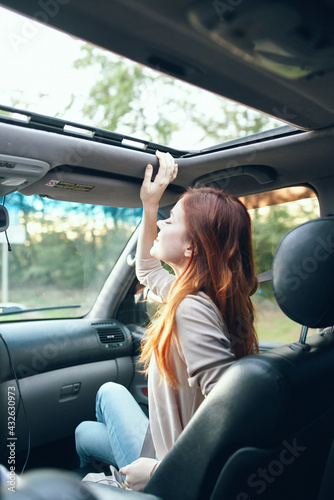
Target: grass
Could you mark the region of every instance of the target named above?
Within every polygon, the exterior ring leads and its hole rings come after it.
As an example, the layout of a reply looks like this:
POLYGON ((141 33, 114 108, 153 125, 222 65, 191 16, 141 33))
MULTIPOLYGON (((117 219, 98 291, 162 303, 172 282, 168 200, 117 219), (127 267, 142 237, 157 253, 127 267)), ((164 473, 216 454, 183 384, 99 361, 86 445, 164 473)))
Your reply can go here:
POLYGON ((256 328, 259 339, 261 341, 279 342, 288 343, 294 342, 298 340, 301 327, 288 318, 284 317, 283 313, 276 312, 265 318, 261 317, 261 320, 256 322, 256 328))
MULTIPOLYGON (((258 310, 257 315, 256 328, 259 340, 265 342, 271 342, 292 343, 298 341, 299 339, 302 326, 288 318, 282 311, 281 312, 275 304, 271 311, 265 312, 258 310)), ((315 334, 317 330, 309 329, 308 336, 315 334)))
MULTIPOLYGON (((82 304, 82 299, 85 299, 85 303, 82 308, 74 309, 63 309, 15 315, 5 316, 0 320, 5 321, 19 321, 37 319, 73 318, 82 316, 89 311, 88 302, 93 303, 95 297, 83 297, 82 290, 56 290, 52 287, 45 287, 37 291, 37 297, 31 290, 29 295, 25 289, 20 289, 12 290, 9 297, 12 301, 24 304, 27 308, 46 307, 54 305, 82 304)), ((265 342, 293 343, 299 340, 301 325, 290 320, 279 308, 274 299, 257 296, 254 300, 254 304, 256 308, 256 320, 255 324, 259 340, 265 342)), ((308 335, 316 332, 311 330, 308 335)))
MULTIPOLYGON (((82 304, 82 290, 57 290, 52 287, 41 287, 34 292, 33 287, 28 291, 24 288, 9 291, 9 301, 23 304, 28 309, 43 307, 49 307, 61 305, 82 304)), ((83 308, 59 309, 43 311, 38 311, 29 313, 15 314, 1 317, 0 321, 16 321, 48 319, 65 318, 71 318, 80 317, 89 311, 86 303, 83 308)), ((91 298, 91 304, 95 300, 95 296, 91 298)))

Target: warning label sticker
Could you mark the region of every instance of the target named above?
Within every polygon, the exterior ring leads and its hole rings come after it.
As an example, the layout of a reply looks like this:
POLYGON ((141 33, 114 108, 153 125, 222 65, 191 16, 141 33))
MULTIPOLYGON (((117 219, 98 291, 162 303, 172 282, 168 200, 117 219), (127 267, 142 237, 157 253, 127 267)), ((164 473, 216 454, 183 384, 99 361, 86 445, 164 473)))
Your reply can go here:
POLYGON ((61 181, 54 180, 50 180, 46 185, 46 186, 54 188, 71 190, 84 192, 88 192, 94 188, 96 186, 87 185, 83 184, 79 184, 61 181))

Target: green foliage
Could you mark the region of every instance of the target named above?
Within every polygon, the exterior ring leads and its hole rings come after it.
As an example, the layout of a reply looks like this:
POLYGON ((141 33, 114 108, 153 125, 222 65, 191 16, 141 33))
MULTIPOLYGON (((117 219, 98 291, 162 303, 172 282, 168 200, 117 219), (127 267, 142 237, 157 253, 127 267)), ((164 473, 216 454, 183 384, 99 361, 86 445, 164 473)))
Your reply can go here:
MULTIPOLYGON (((152 98, 159 91, 158 86, 169 89, 171 83, 168 79, 155 74, 146 68, 119 57, 100 50, 87 44, 82 47, 83 57, 73 63, 76 69, 94 68, 98 79, 90 91, 88 102, 84 106, 82 111, 93 123, 102 128, 127 134, 144 137, 162 143, 167 143, 174 131, 178 129, 178 125, 156 110, 152 115, 150 103, 152 98)), ((72 96, 68 109, 74 105, 76 96, 72 96)), ((169 90, 164 101, 168 103, 170 94, 169 90)))
MULTIPOLYGON (((92 67, 96 72, 96 82, 90 90, 89 98, 82 111, 96 126, 164 144, 173 146, 174 139, 179 135, 184 143, 181 149, 186 149, 189 138, 196 135, 199 145, 210 137, 215 144, 277 126, 278 122, 266 116, 227 100, 160 74, 133 62, 109 53, 87 44, 82 47, 83 56, 74 63, 75 68, 82 70, 92 67)), ((68 110, 74 105, 76 99, 73 95, 68 110)))
MULTIPOLYGON (((279 204, 251 210, 253 244, 257 275, 268 270, 272 269, 273 259, 277 248, 283 237, 293 228, 309 220, 319 217, 319 206, 316 198, 307 198, 302 200, 279 204)), ((259 339, 263 341, 292 342, 297 341, 301 327, 285 316, 276 302, 271 281, 261 283, 256 293, 252 298, 256 310, 255 323, 259 339)))
POLYGON ((261 209, 253 209, 252 220, 252 232, 254 252, 256 261, 256 266, 257 274, 271 269, 273 258, 279 243, 284 235, 295 226, 293 218, 289 216, 289 208, 283 205, 278 205, 269 208, 264 215, 261 209))
POLYGON ((284 236, 293 228, 302 223, 319 216, 319 210, 317 198, 313 198, 255 209, 251 211, 253 244, 257 274, 271 269, 273 260, 277 247, 284 236))
POLYGON ((207 137, 211 137, 215 143, 220 143, 249 135, 279 126, 278 122, 268 117, 250 109, 245 108, 235 103, 224 100, 217 97, 217 108, 214 118, 210 117, 194 105, 192 107, 192 120, 202 131, 202 135, 199 141, 204 141, 207 137))
MULTIPOLYGON (((22 303, 27 307, 37 307, 76 304, 82 304, 84 308, 67 311, 65 315, 76 315, 88 311, 140 219, 141 209, 124 209, 116 207, 105 207, 59 202, 54 200, 40 199, 36 196, 25 197, 18 193, 7 196, 6 205, 10 209, 11 205, 20 206, 19 225, 26 227, 26 240, 24 244, 12 243, 12 252, 8 254, 9 301, 22 303)), ((53 314, 63 315, 64 310, 53 314)), ((2 275, 2 262, 0 258, 0 270, 2 275)))

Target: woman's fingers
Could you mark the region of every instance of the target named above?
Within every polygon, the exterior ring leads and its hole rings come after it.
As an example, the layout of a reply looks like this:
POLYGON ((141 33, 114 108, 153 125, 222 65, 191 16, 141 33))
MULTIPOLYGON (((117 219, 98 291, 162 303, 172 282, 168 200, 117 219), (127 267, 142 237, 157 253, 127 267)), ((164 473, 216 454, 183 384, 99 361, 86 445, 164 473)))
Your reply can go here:
POLYGON ((170 182, 172 182, 177 177, 178 173, 178 164, 175 163, 174 166, 173 173, 172 173, 170 182))
POLYGON ((153 171, 153 166, 150 164, 149 163, 146 167, 144 177, 143 183, 145 183, 146 184, 151 182, 153 171))
POLYGON ((169 171, 170 167, 168 165, 168 161, 170 161, 167 154, 159 151, 156 151, 156 155, 159 161, 159 169, 156 178, 161 181, 165 181, 169 176, 169 171))
POLYGON ((157 151, 156 155, 159 161, 159 167, 158 171, 152 183, 153 169, 152 164, 148 164, 145 170, 144 179, 140 191, 140 198, 145 206, 158 204, 163 194, 169 183, 170 183, 177 177, 178 167, 174 162, 174 158, 168 153, 164 153, 157 151))
POLYGON ((157 176, 159 181, 168 183, 175 179, 177 172, 177 168, 174 168, 178 166, 174 163, 174 159, 170 153, 163 153, 159 151, 156 151, 156 155, 159 160, 159 168, 157 176))

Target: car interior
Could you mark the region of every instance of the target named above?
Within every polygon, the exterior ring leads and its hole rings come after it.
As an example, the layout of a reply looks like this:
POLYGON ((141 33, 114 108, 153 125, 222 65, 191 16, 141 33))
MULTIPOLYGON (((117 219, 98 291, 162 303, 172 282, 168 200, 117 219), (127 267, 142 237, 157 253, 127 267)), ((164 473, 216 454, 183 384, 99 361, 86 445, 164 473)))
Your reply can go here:
MULTIPOLYGON (((333 498, 334 444, 334 293, 334 170, 334 62, 334 1, 260 0, 172 0, 165 2, 122 0, 1 0, 0 14, 6 10, 80 40, 190 85, 244 106, 271 118, 275 126, 199 148, 157 142, 151 138, 107 129, 87 121, 83 123, 38 112, 11 102, 0 102, 0 233, 2 245, 2 301, 0 305, 0 464, 20 478, 1 485, 2 498, 9 499, 14 490, 18 499, 117 499, 123 497, 159 500, 254 500, 324 500, 333 498), (139 347, 152 313, 157 306, 152 293, 139 285, 135 273, 135 254, 141 215, 140 189, 146 165, 151 163, 157 173, 156 150, 172 153, 180 171, 161 199, 159 218, 165 218, 186 188, 201 185, 219 187, 242 199, 251 215, 259 288, 255 298, 260 352, 234 362, 215 386, 141 493, 94 483, 83 483, 74 441, 74 430, 82 420, 95 420, 95 396, 100 386, 109 380, 126 386, 148 415, 147 382, 138 365, 139 347)), ((30 26, 10 39, 20 45, 30 26)), ((42 66, 30 71, 43 74, 42 66)), ((50 44, 49 59, 55 57, 50 44)), ((170 106, 175 98, 171 91, 170 106)))

